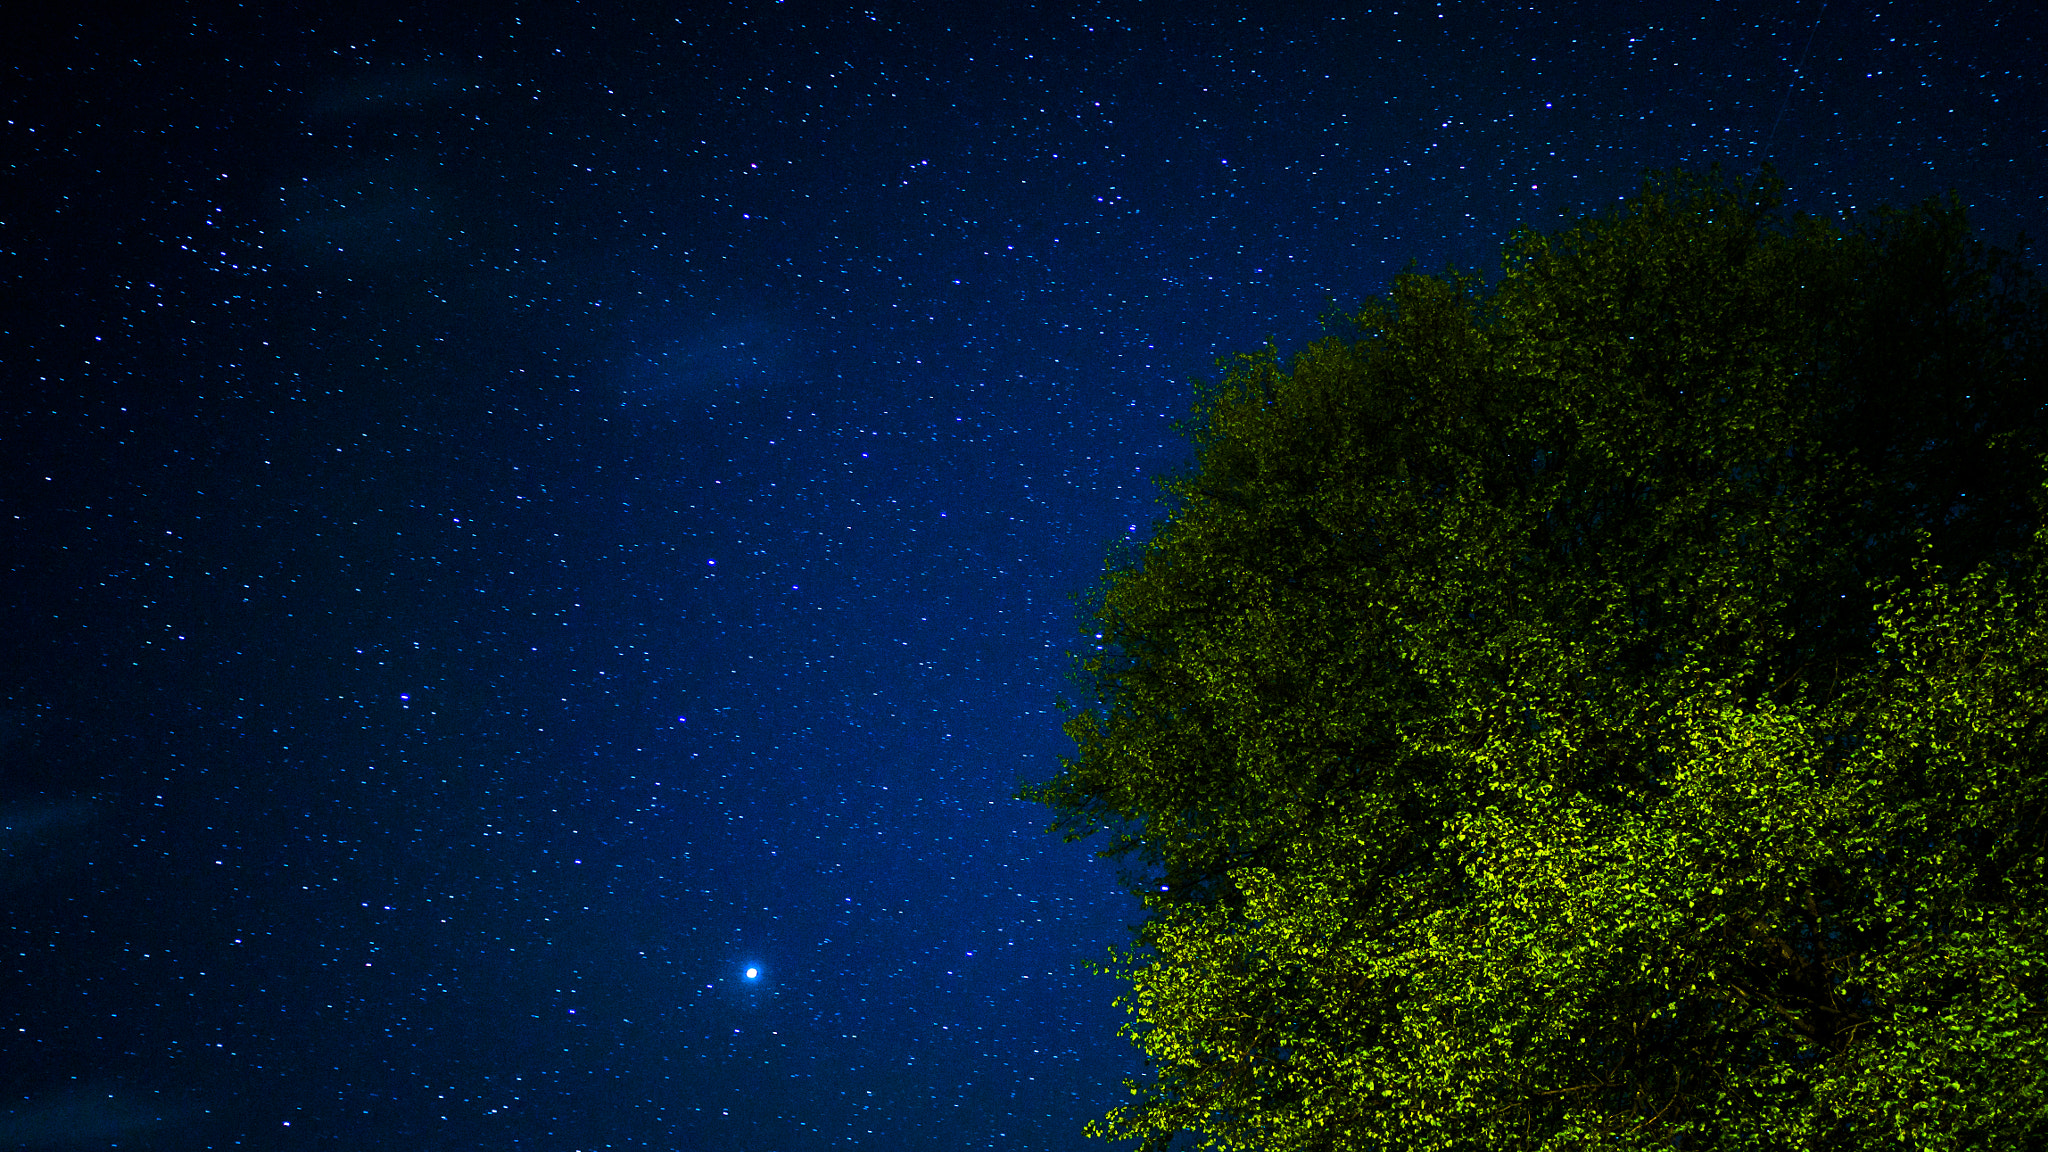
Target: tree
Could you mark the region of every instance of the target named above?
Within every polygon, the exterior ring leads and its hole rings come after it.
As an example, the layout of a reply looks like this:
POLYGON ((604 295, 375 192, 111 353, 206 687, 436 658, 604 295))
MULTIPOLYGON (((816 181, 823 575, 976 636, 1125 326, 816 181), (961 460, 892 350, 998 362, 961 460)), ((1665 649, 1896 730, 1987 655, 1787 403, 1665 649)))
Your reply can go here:
POLYGON ((1408 274, 1339 330, 1282 363, 1274 349, 1239 358, 1193 409, 1194 466, 1165 484, 1170 511, 1139 553, 1111 565, 1095 597, 1063 770, 1020 794, 1049 805, 1070 841, 1105 829, 1148 907, 1135 941, 1108 962, 1153 1075, 1090 1132, 1162 1149, 1182 1131, 1229 1150, 2048 1147, 2048 744, 2048 503, 2041 289, 2013 256, 1974 241, 1954 200, 1882 212, 1849 234, 1782 210, 1776 181, 1657 175, 1620 208, 1554 235, 1518 234, 1499 280, 1408 274))

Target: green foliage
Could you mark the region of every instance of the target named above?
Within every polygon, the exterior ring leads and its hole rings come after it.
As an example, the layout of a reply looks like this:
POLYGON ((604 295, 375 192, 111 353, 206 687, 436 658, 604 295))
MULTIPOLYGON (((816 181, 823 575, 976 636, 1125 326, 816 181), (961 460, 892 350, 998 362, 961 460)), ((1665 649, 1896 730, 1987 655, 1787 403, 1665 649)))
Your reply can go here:
POLYGON ((1023 795, 1050 805, 1069 839, 1107 829, 1149 908, 1135 944, 1109 961, 1153 1076, 1090 1132, 1161 1148, 1184 1130, 1224 1150, 2048 1147, 2048 759, 2048 546, 2040 289, 2008 256, 1975 243, 1953 204, 1886 212, 1851 235, 1779 214, 1776 185, 1674 175, 1653 179, 1619 210, 1556 235, 1518 235, 1499 283, 1407 274, 1341 332, 1282 362, 1273 350, 1240 358, 1195 408, 1196 467, 1168 482, 1171 512, 1139 555, 1110 569, 1095 601, 1072 759, 1023 795))

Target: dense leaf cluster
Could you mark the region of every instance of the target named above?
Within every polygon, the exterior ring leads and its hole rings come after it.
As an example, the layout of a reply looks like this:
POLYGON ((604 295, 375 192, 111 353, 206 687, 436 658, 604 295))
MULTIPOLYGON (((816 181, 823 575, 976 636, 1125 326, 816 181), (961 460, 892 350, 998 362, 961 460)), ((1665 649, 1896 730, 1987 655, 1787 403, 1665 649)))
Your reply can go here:
POLYGON ((1196 466, 1169 483, 1171 512, 1141 552, 1111 568, 1095 601, 1072 759, 1023 794, 1053 807, 1070 838, 1109 828, 1149 906, 1135 946, 1113 955, 1134 1040, 1157 1073, 1091 1132, 1162 1147, 1185 1131, 1218 1150, 2048 1147, 2048 595, 2041 290, 2010 256, 1977 243, 1952 203, 1884 213, 1849 235, 1781 212, 1773 182, 1658 176, 1619 209, 1558 234, 1517 236, 1499 282, 1407 275, 1343 331, 1282 362, 1273 351, 1241 358, 1195 409, 1196 466))

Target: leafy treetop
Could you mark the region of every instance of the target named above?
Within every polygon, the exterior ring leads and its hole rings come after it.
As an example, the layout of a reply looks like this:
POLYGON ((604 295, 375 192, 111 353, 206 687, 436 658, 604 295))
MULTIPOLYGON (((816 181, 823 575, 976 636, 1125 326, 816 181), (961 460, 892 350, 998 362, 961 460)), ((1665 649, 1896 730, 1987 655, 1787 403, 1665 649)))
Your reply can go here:
POLYGON ((2048 956, 2042 754, 2048 694, 2041 289, 2012 256, 1976 243, 1953 202, 1883 212, 1851 234, 1782 213, 1775 181, 1655 176, 1618 210, 1554 235, 1517 235, 1499 282, 1408 274, 1338 331, 1283 363, 1273 348, 1240 358, 1194 409, 1195 466, 1166 484, 1171 511, 1139 554, 1109 570, 1094 601, 1071 759, 1022 795, 1049 804, 1070 840, 1108 828, 1149 908, 1136 945, 1111 961, 1154 1076, 1092 1131, 1161 1147, 1184 1130, 1219 1150, 2041 1146, 2048 1138, 2048 956))

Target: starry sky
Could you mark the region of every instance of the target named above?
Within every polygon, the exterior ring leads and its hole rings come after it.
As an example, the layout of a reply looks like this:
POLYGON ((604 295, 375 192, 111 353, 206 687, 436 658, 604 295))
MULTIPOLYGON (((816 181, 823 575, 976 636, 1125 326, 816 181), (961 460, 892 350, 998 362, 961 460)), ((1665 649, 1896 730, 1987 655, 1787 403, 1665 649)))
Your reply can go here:
POLYGON ((1617 3, 575 4, 162 4, 51 4, 0 47, 0 561, 0 1147, 1074 1151, 1140 1064, 1117 1035, 1116 984, 1089 971, 1139 916, 1114 867, 1052 836, 1014 789, 1057 770, 1066 655, 1087 645, 1075 599, 1161 515, 1152 481, 1188 459, 1173 424, 1221 355, 1314 339, 1321 317, 1383 292, 1407 265, 1495 272, 1504 240, 1612 206, 1649 168, 1776 165, 1794 206, 1834 219, 1955 189, 1987 240, 2043 233, 2044 46, 2027 4, 1754 0, 1617 3))

